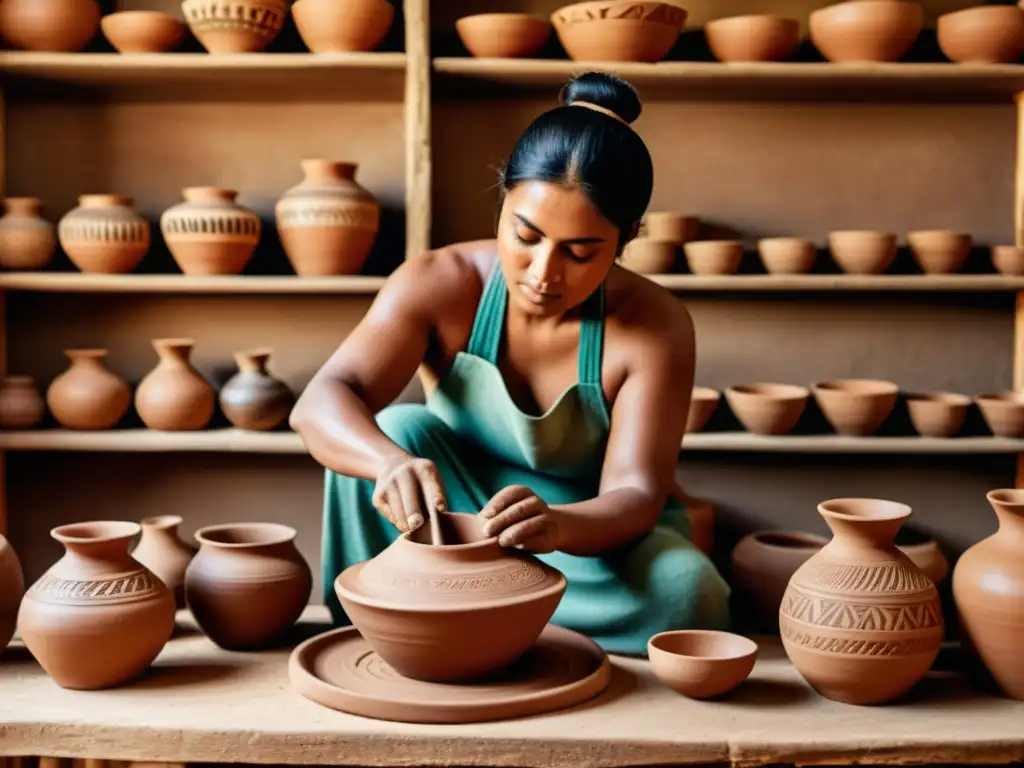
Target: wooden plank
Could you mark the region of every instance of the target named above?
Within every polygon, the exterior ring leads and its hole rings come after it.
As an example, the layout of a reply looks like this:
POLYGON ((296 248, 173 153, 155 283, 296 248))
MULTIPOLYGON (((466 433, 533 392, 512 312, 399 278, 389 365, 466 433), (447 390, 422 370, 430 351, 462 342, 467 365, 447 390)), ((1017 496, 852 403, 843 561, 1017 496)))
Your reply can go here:
MULTIPOLYGON (((1015 244, 1019 246, 1024 245, 1024 92, 1018 92, 1015 96, 1017 117, 1016 164, 1014 178, 1014 230, 1015 244)), ((1024 291, 1017 293, 1015 307, 1012 370, 1012 386, 1015 392, 1024 389, 1024 291)), ((1024 486, 1024 455, 1018 454, 1015 483, 1016 488, 1024 486)))
POLYGON ((413 257, 430 249, 431 197, 432 193, 431 162, 431 124, 429 0, 404 0, 405 33, 408 62, 405 90, 406 146, 406 201, 407 209, 406 258, 413 257))

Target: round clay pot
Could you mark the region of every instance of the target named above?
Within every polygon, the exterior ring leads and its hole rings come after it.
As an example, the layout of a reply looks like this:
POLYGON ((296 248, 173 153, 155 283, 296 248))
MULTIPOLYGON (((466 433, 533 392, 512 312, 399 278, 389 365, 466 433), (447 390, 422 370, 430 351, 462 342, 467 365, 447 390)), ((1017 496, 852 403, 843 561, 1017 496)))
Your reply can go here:
POLYGON ((1024 665, 1020 650, 1020 639, 1024 631, 1024 560, 1020 557, 1024 547, 1024 492, 1020 489, 991 490, 986 496, 998 519, 998 530, 972 546, 960 556, 953 570, 952 593, 959 619, 959 630, 964 649, 976 662, 981 664, 991 680, 1002 694, 1013 699, 1024 700, 1024 665))
POLYGON ((260 218, 249 209, 236 203, 238 191, 216 187, 192 187, 182 190, 184 201, 164 211, 160 220, 161 232, 176 263, 185 275, 235 275, 241 273, 250 260, 260 239, 262 229, 260 218))
POLYGON ((1017 63, 1024 51, 1024 10, 1015 5, 978 6, 940 15, 936 26, 938 46, 948 58, 959 63, 1017 63))
POLYGON ((190 363, 190 355, 195 343, 193 339, 172 339, 154 339, 152 343, 158 354, 159 362, 140 382, 135 393, 135 405, 141 419, 148 428, 158 430, 176 431, 204 429, 214 414, 216 396, 214 390, 206 380, 190 363))
POLYGON ((944 230, 909 232, 907 240, 912 256, 923 271, 928 274, 953 274, 961 268, 969 253, 972 245, 972 238, 969 234, 944 230))
POLYGON ((897 545, 900 550, 911 559, 932 582, 938 586, 949 573, 949 562, 935 541, 927 540, 919 543, 904 545, 897 545))
POLYGON ((78 197, 79 206, 66 214, 58 223, 58 238, 70 261, 84 273, 128 273, 134 270, 150 248, 151 228, 148 221, 135 212, 132 197, 106 194, 91 194, 78 197))
POLYGON ((1011 276, 1017 276, 1024 275, 1024 247, 1012 245, 996 245, 991 247, 991 260, 994 268, 1001 274, 1011 276))
POLYGON ((974 399, 980 410, 986 423, 993 434, 1000 437, 1017 438, 1024 438, 1024 395, 1014 392, 1004 392, 1000 393, 979 395, 974 399))
POLYGON ((850 274, 881 274, 887 270, 895 258, 897 251, 896 238, 894 234, 868 230, 853 230, 849 231, 836 231, 828 233, 828 246, 834 260, 843 272, 850 274))
POLYGON ((753 14, 715 19, 705 25, 706 39, 713 54, 721 61, 778 61, 790 58, 800 40, 800 20, 770 14, 753 14))
POLYGON ((920 33, 924 20, 924 11, 920 4, 903 0, 848 0, 810 12, 809 29, 811 40, 824 57, 834 62, 894 62, 901 58, 910 48, 920 33))
POLYGON ((194 546, 183 541, 178 534, 178 529, 183 521, 179 515, 162 515, 144 518, 140 523, 142 532, 138 543, 132 553, 134 558, 158 577, 173 593, 177 609, 185 608, 184 589, 184 578, 186 570, 197 550, 194 546))
POLYGON ((175 599, 166 585, 128 554, 128 547, 141 528, 133 522, 101 521, 64 525, 51 530, 51 535, 65 546, 65 555, 26 591, 18 616, 18 630, 27 648, 60 687, 83 690, 109 688, 128 683, 149 667, 174 632, 175 599))
POLYGON ((971 398, 963 394, 939 392, 907 395, 906 400, 910 419, 918 434, 929 437, 952 437, 958 433, 965 419, 971 398))
POLYGON ((102 31, 113 47, 121 53, 158 53, 170 51, 178 47, 185 38, 186 28, 182 22, 168 14, 156 11, 138 11, 115 12, 103 17, 101 24, 102 31))
POLYGON ((719 392, 711 388, 696 385, 692 390, 685 433, 696 433, 702 430, 712 415, 720 400, 721 396, 719 392))
POLYGON ((882 704, 902 697, 926 674, 938 654, 945 629, 938 592, 933 582, 894 544, 895 536, 912 511, 909 506, 888 500, 849 498, 824 501, 817 507, 833 532, 833 538, 794 573, 784 595, 779 615, 781 640, 791 662, 812 687, 827 698, 851 704, 882 704))
POLYGON ((303 41, 312 53, 325 53, 371 51, 378 47, 390 29, 394 19, 394 6, 387 0, 299 0, 292 6, 292 13, 299 33, 303 41))
POLYGON ((193 34, 210 54, 262 52, 278 35, 282 28, 288 12, 288 0, 184 0, 181 6, 186 22, 193 34))
POLYGON ((655 240, 671 241, 681 246, 695 237, 699 226, 699 221, 698 217, 665 211, 648 212, 643 218, 640 237, 655 240))
POLYGON ((704 240, 685 243, 683 247, 685 258, 690 271, 697 275, 727 275, 734 274, 738 269, 742 261, 743 249, 742 243, 737 240, 704 240))
POLYGON ((725 391, 726 400, 737 419, 752 433, 763 435, 781 435, 790 432, 799 420, 805 409, 811 392, 805 387, 795 385, 759 382, 728 387, 725 391))
POLYGON ((0 385, 0 429, 28 429, 38 426, 42 421, 45 414, 45 403, 34 378, 26 375, 5 376, 0 385))
POLYGON ((268 373, 267 366, 272 350, 267 347, 234 353, 234 358, 240 370, 220 389, 219 398, 221 408, 228 420, 237 428, 251 430, 270 430, 280 425, 288 416, 294 403, 293 393, 283 382, 268 373))
POLYGON ((623 250, 621 261, 622 267, 641 274, 666 274, 672 272, 675 265, 679 247, 677 243, 669 240, 658 240, 645 237, 632 239, 623 250))
POLYGON ((534 56, 549 40, 552 28, 548 20, 525 13, 482 13, 459 18, 455 23, 455 29, 461 41, 472 56, 487 58, 528 58, 534 56))
POLYGON ((312 575, 308 565, 294 544, 296 531, 288 526, 270 523, 230 523, 201 528, 195 535, 201 547, 188 566, 185 576, 185 593, 187 604, 201 630, 217 645, 228 650, 248 651, 268 648, 283 640, 305 609, 312 590, 312 575))
POLYGON ((13 548, 5 537, 0 533, 0 653, 2 653, 12 639, 16 628, 18 611, 25 589, 23 573, 19 559, 13 548))
POLYGON ((655 634, 648 642, 648 654, 652 671, 663 684, 688 698, 707 699, 718 697, 734 689, 749 676, 755 664, 759 648, 755 642, 737 634, 713 630, 678 630, 655 634))
POLYGON ((101 9, 96 0, 3 0, 0 4, 0 35, 11 48, 37 51, 60 52, 77 52, 84 48, 94 36, 100 24, 101 9))
POLYGON ((872 379, 839 379, 815 384, 811 388, 817 404, 828 421, 838 434, 848 436, 869 436, 877 432, 896 404, 899 391, 898 385, 892 382, 872 379))
POLYGON ((623 0, 594 0, 565 6, 555 11, 550 18, 561 45, 571 59, 589 61, 658 62, 669 53, 677 41, 687 17, 687 11, 681 7, 666 2, 623 0))
POLYGON ((444 544, 432 545, 429 525, 403 535, 374 559, 348 567, 335 581, 335 591, 348 617, 375 651, 399 674, 415 680, 440 681, 469 680, 488 676, 512 665, 536 640, 558 606, 567 584, 563 574, 529 555, 499 546, 496 537, 486 538, 476 515, 441 513, 440 518, 444 544))
POLYGON ((57 239, 54 225, 40 215, 41 202, 38 198, 26 197, 15 197, 4 199, 4 214, 0 219, 0 268, 11 270, 38 270, 46 266, 52 259, 56 251, 57 239))
POLYGON ((67 429, 90 430, 101 430, 113 428, 125 415, 132 402, 132 392, 127 382, 108 368, 103 361, 108 353, 106 349, 68 349, 63 352, 70 360, 70 366, 52 381, 46 392, 47 406, 58 423, 67 429))
POLYGON ((308 159, 301 162, 304 180, 286 192, 275 206, 276 225, 287 257, 298 276, 359 274, 377 237, 380 224, 380 205, 375 196, 355 181, 358 164, 349 162, 338 162, 322 159, 308 159))
POLYGON ((757 246, 759 255, 766 271, 770 274, 799 274, 808 272, 816 259, 817 249, 811 241, 804 238, 792 237, 779 237, 759 239, 757 246))

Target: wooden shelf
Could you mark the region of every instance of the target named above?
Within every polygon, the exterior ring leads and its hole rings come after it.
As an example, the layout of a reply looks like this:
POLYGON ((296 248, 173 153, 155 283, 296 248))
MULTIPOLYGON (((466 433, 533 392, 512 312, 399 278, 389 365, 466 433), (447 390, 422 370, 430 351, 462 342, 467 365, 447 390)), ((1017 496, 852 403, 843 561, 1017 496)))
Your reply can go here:
POLYGON ((181 274, 86 274, 75 272, 21 272, 0 274, 0 290, 57 293, 178 293, 269 294, 349 294, 364 295, 376 293, 384 283, 384 277, 355 275, 315 277, 280 276, 188 276, 181 274))
POLYGON ((1014 292, 1024 290, 1024 277, 1008 276, 997 274, 961 275, 751 275, 711 276, 685 274, 649 275, 652 280, 673 291, 692 291, 811 292, 847 291, 866 292, 876 291, 891 292, 1014 292))
POLYGON ((626 63, 536 59, 532 60, 483 59, 447 57, 434 59, 438 96, 477 95, 484 92, 496 97, 495 86, 512 94, 542 93, 548 99, 567 79, 580 72, 596 69, 612 71, 630 81, 642 93, 645 100, 658 99, 725 101, 824 100, 828 101, 897 100, 903 102, 1010 102, 1016 92, 1024 90, 1024 65, 964 65, 948 63, 879 63, 835 64, 827 62, 740 63, 692 62, 626 63))
POLYGON ((918 455, 941 454, 1014 454, 1024 451, 1024 440, 993 437, 930 438, 913 436, 903 437, 849 437, 830 434, 802 436, 797 435, 775 436, 764 436, 743 432, 711 432, 685 435, 682 446, 682 451, 830 454, 907 454, 918 455))
POLYGON ((178 53, 152 54, 10 52, 0 52, 0 72, 9 98, 34 100, 78 94, 115 100, 142 101, 186 100, 191 101, 317 101, 354 100, 367 101, 401 101, 404 96, 406 60, 405 53, 271 54, 256 53, 236 54, 178 53))

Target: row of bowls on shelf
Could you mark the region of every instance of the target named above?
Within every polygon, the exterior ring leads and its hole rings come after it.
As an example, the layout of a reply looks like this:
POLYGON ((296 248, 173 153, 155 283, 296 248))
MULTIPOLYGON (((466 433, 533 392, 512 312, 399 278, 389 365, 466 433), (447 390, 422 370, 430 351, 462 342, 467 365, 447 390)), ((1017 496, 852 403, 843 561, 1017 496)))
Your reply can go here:
MULTIPOLYGON (((548 41, 552 26, 568 56, 575 60, 656 62, 662 60, 675 45, 688 15, 685 9, 671 3, 627 0, 597 0, 561 7, 547 19, 522 13, 484 13, 458 18, 455 30, 469 52, 476 57, 524 58, 535 55, 548 41)), ((913 44, 923 28, 924 12, 921 4, 907 0, 846 0, 810 13, 809 37, 825 58, 835 62, 865 61, 886 62, 899 60, 913 44)), ((1015 63, 1024 51, 1024 10, 1015 6, 978 6, 941 15, 937 24, 938 45, 950 60, 960 63, 1015 63)), ((774 14, 751 14, 711 20, 704 27, 710 51, 721 61, 776 61, 790 58, 801 41, 799 20, 774 14)))
MULTIPOLYGON (((852 378, 818 382, 809 387, 785 383, 757 382, 732 386, 724 390, 725 399, 731 411, 746 429, 757 435, 783 435, 791 432, 803 414, 812 396, 827 421, 839 435, 861 437, 874 435, 893 411, 900 393, 899 385, 891 381, 863 378, 852 378)), ((1024 395, 1014 392, 1005 392, 972 396, 949 392, 910 393, 905 398, 910 419, 915 430, 923 437, 953 437, 960 431, 972 402, 977 405, 987 425, 996 437, 1024 438, 1024 395)), ((687 435, 704 429, 722 399, 722 393, 710 387, 694 386, 692 393, 686 428, 687 435)))

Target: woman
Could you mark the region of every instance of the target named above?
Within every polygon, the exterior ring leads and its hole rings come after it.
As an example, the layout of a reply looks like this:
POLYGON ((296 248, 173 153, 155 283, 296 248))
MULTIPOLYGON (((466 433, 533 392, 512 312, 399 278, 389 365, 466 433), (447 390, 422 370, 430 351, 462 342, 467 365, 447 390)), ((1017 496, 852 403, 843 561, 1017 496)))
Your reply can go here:
POLYGON ((564 87, 560 106, 541 115, 520 137, 501 176, 502 197, 496 239, 455 244, 407 261, 391 275, 364 318, 306 387, 293 411, 290 423, 325 469, 323 572, 326 600, 336 623, 348 623, 332 587, 339 571, 376 555, 401 533, 423 526, 432 509, 479 513, 501 545, 527 550, 564 573, 569 584, 552 622, 591 636, 610 653, 644 654, 649 636, 667 629, 726 626, 728 587, 706 556, 689 541, 687 515, 674 479, 694 375, 694 332, 688 312, 667 290, 615 264, 625 244, 635 236, 653 189, 653 165, 646 146, 629 125, 642 111, 632 87, 605 73, 587 73, 564 87), (426 404, 391 404, 421 366, 432 388, 426 404))

